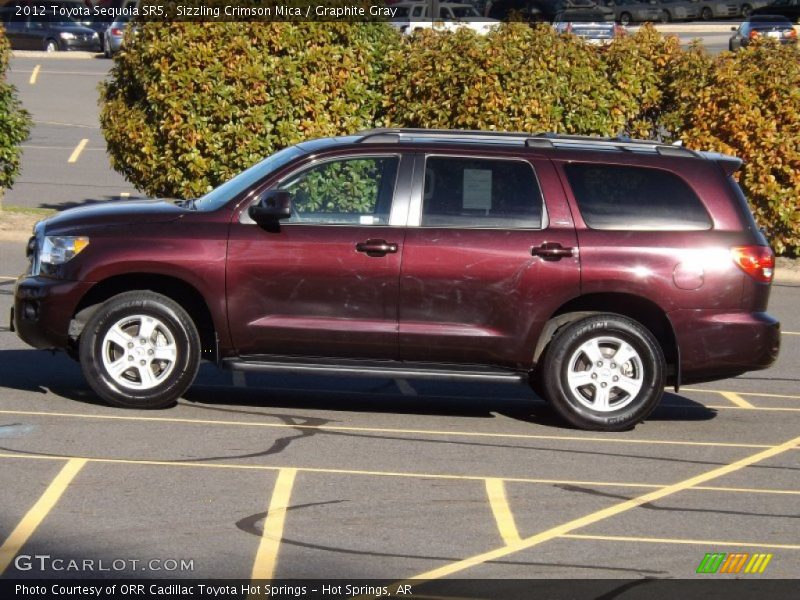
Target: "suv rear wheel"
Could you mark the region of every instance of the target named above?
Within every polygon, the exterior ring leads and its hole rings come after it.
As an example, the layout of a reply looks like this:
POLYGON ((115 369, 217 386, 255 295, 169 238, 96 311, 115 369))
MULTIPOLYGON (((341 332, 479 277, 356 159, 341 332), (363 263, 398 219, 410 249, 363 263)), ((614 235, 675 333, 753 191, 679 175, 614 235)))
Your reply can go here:
POLYGON ((185 392, 194 380, 199 366, 201 345, 197 329, 186 311, 168 297, 150 292, 126 292, 113 297, 100 306, 87 323, 80 341, 80 360, 83 372, 92 389, 103 399, 113 405, 130 408, 162 408, 170 405, 185 392))
POLYGON ((647 417, 655 409, 663 394, 665 369, 663 352, 654 336, 640 324, 621 315, 603 314, 582 319, 569 324, 556 333, 545 356, 542 372, 544 379, 543 386, 546 398, 558 413, 574 426, 584 429, 614 431, 629 429, 647 417))

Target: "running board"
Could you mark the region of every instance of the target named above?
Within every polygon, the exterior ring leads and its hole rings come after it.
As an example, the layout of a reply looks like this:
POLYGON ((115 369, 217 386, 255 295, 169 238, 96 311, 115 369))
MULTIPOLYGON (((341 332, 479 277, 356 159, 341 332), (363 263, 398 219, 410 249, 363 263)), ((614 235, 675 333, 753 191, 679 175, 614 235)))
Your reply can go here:
POLYGON ((449 365, 445 368, 417 367, 398 363, 394 365, 356 364, 352 362, 344 363, 305 363, 285 361, 253 361, 237 359, 224 359, 221 364, 224 368, 236 371, 273 373, 277 372, 314 375, 359 376, 386 378, 432 379, 439 380, 463 381, 507 382, 522 383, 527 382, 529 376, 525 373, 498 369, 482 370, 456 367, 449 365))

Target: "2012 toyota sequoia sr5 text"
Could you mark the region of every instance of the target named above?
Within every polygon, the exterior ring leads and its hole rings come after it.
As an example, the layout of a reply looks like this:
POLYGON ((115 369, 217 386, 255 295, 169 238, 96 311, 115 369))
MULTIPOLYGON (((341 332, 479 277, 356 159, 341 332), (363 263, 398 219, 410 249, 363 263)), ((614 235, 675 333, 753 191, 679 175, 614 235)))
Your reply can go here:
POLYGON ((660 401, 665 386, 723 378, 772 365, 779 349, 779 323, 766 312, 775 259, 733 176, 742 163, 734 157, 639 140, 484 132, 388 129, 305 142, 278 152, 198 199, 178 202, 150 201, 114 203, 68 210, 37 224, 28 246, 29 270, 16 283, 12 323, 21 338, 33 347, 63 349, 79 360, 88 383, 106 402, 123 407, 156 408, 169 406, 193 383, 201 357, 235 370, 530 382, 563 418, 578 428, 623 430, 646 418, 660 401))

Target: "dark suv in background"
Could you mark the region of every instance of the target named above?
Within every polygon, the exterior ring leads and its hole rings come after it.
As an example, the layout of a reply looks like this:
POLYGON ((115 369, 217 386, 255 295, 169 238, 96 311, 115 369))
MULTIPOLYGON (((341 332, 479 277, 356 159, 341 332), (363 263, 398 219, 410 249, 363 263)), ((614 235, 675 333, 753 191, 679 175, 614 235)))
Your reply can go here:
POLYGON ((156 408, 169 406, 191 385, 202 357, 235 370, 529 382, 570 424, 587 429, 622 430, 646 418, 658 404, 665 386, 723 378, 771 365, 779 352, 779 323, 766 313, 775 260, 733 176, 742 162, 733 157, 645 141, 542 135, 399 129, 309 141, 282 150, 200 198, 183 202, 143 201, 70 209, 37 224, 28 246, 30 269, 16 282, 12 326, 33 347, 63 349, 79 360, 89 384, 106 402, 123 407, 156 408))

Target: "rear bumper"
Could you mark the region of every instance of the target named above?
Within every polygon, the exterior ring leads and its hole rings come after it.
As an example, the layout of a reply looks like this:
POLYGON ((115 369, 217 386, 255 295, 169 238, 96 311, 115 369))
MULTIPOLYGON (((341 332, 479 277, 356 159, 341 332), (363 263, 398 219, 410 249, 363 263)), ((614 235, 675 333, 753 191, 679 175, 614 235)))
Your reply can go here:
POLYGON ((69 323, 80 300, 94 283, 88 282, 79 282, 56 280, 39 277, 23 277, 17 280, 14 296, 13 327, 17 334, 25 343, 36 348, 51 348, 64 349, 67 345, 69 323))
POLYGON ((682 384, 727 378, 744 372, 768 368, 776 361, 780 346, 780 323, 767 313, 733 312, 713 310, 678 310, 668 315, 673 326, 681 357, 682 384))

